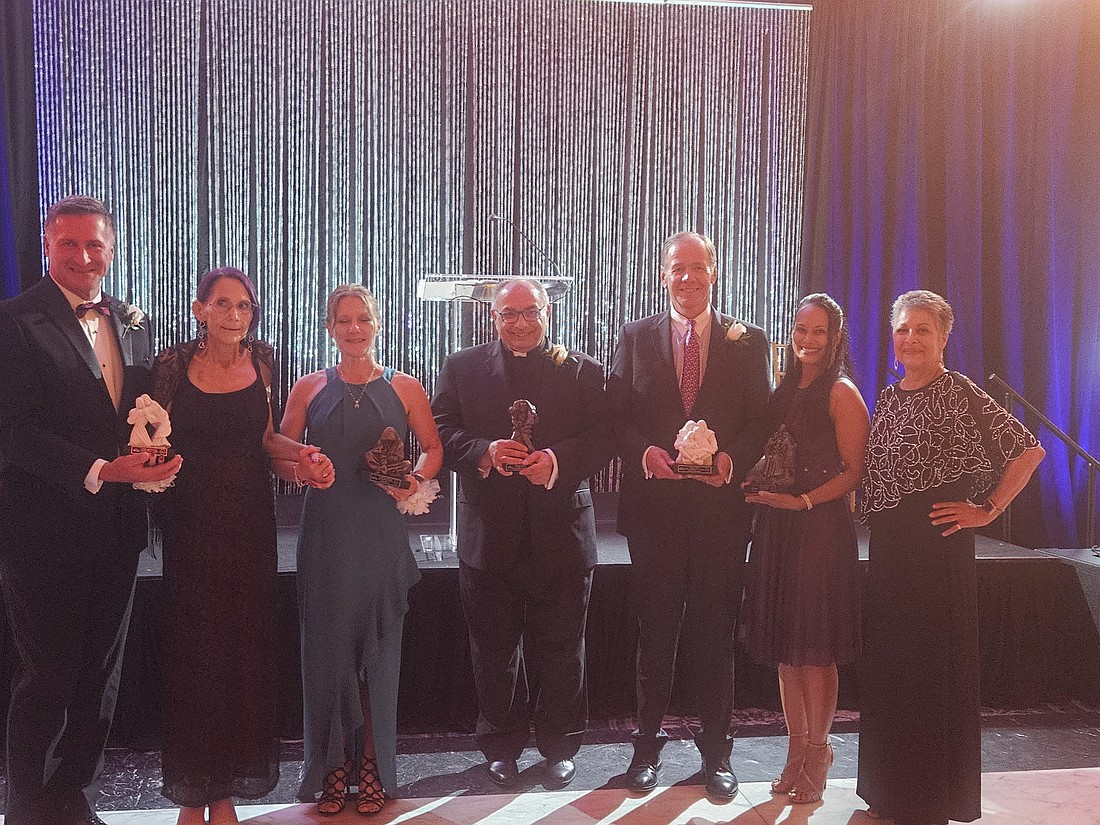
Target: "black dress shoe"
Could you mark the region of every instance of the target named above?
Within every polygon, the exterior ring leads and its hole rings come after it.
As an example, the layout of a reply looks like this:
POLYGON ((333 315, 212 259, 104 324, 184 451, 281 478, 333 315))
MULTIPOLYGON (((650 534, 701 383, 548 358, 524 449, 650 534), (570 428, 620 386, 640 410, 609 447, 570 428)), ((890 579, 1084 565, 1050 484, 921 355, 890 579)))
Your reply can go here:
POLYGON ((487 767, 489 778, 497 785, 501 787, 510 787, 514 785, 518 778, 518 767, 515 759, 509 759, 507 760, 495 760, 490 762, 487 767))
POLYGON ((648 793, 658 786, 658 775, 661 764, 658 758, 641 757, 636 754, 629 767, 626 775, 628 787, 631 792, 643 794, 648 793))
POLYGON ((707 794, 718 799, 732 799, 737 795, 739 787, 737 778, 732 771, 727 757, 709 763, 704 757, 702 769, 707 794))
POLYGON ((544 786, 548 789, 555 790, 563 788, 570 784, 576 776, 575 760, 568 758, 547 762, 546 775, 544 786))

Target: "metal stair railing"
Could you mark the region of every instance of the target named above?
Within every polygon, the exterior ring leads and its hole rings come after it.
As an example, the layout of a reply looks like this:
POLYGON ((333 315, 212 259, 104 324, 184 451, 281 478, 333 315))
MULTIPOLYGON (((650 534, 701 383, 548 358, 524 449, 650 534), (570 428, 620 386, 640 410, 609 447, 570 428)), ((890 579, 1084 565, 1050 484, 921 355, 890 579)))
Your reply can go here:
MULTIPOLYGON (((1085 461, 1088 469, 1086 508, 1086 546, 1091 547, 1094 553, 1100 556, 1100 550, 1097 546, 1096 535, 1096 511, 1097 479, 1100 474, 1100 460, 1091 455, 1040 411, 996 374, 991 374, 988 379, 989 383, 1004 393, 1005 408, 1010 410, 1014 401, 1022 406, 1037 419, 1072 451, 1085 461)), ((1004 530, 1006 538, 1011 528, 1010 513, 1007 509, 1004 515, 1004 530)))

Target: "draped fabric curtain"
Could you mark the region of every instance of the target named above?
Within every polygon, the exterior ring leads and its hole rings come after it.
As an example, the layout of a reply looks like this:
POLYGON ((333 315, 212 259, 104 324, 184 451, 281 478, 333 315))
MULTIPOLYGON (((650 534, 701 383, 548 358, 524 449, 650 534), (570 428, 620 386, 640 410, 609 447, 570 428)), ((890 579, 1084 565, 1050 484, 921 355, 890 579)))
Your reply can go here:
MULTIPOLYGON (((832 293, 849 312, 859 384, 870 405, 893 360, 888 317, 891 300, 908 289, 929 288, 945 296, 957 317, 946 362, 985 387, 988 374, 997 373, 1095 456, 1100 450, 1100 84, 1100 5, 1088 0, 1020 0, 1013 2, 942 0, 868 3, 861 0, 817 0, 811 36, 802 276, 809 287, 832 293)), ((1014 541, 1032 546, 1080 546, 1084 533, 1086 467, 1050 434, 1028 419, 1049 452, 1039 472, 1039 493, 1029 487, 1013 519, 1014 541)))
MULTIPOLYGON (((608 362, 618 326, 666 305, 655 271, 660 240, 671 232, 693 228, 713 235, 720 253, 719 308, 777 331, 785 329, 798 292, 809 9, 640 4, 581 0, 207 0, 191 3, 138 0, 35 0, 42 204, 78 190, 101 196, 114 206, 121 230, 110 289, 152 311, 161 345, 191 335, 189 305, 198 276, 211 265, 240 265, 256 279, 264 315, 260 330, 280 352, 283 390, 298 376, 334 358, 323 324, 324 297, 339 283, 359 280, 376 292, 382 308, 381 359, 432 384, 450 338, 448 306, 417 301, 417 281, 427 273, 549 276, 550 263, 495 214, 511 219, 557 262, 574 287, 551 313, 551 337, 608 362)), ((485 307, 465 310, 463 342, 486 341, 492 333, 485 307)))
POLYGON ((37 174, 34 79, 34 36, 32 0, 6 0, 0 7, 0 280, 0 297, 9 297, 40 274, 41 255, 37 174))

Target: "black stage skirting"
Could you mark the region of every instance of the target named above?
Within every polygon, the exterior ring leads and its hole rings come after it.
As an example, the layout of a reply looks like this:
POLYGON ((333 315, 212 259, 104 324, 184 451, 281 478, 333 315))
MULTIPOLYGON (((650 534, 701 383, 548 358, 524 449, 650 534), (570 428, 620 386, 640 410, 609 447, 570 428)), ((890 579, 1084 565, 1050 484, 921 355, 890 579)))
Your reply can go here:
MULTIPOLYGON (((983 706, 1008 709, 1079 701, 1091 706, 1100 705, 1100 640, 1087 597, 1091 584, 1100 583, 1100 558, 1091 567, 1084 555, 1061 559, 1056 552, 1033 551, 979 536, 977 550, 983 706)), ((465 626, 457 590, 457 566, 453 558, 422 563, 423 580, 410 592, 410 610, 406 620, 398 725, 402 733, 472 731, 477 716, 465 626)), ((598 507, 600 562, 594 574, 587 634, 590 712, 593 719, 630 718, 634 709, 635 618, 629 600, 629 568, 625 540, 614 533, 607 511, 598 507)), ((137 749, 156 747, 159 737, 165 656, 162 582, 157 561, 143 555, 127 647, 112 744, 137 749)), ((301 738, 301 682, 294 560, 294 528, 280 530, 280 556, 277 660, 282 738, 301 738)), ((736 707, 780 709, 776 673, 740 655, 736 664, 736 707)), ((840 708, 858 709, 858 665, 840 669, 840 708)), ((6 634, 0 664, 0 701, 5 707, 14 654, 6 634)), ((677 679, 670 713, 689 714, 693 705, 687 682, 677 679)), ((420 534, 445 533, 445 524, 410 520, 410 540, 415 550, 422 546, 420 534)), ((680 660, 679 673, 690 672, 691 662, 680 660)), ((866 559, 866 537, 862 538, 861 556, 866 559)))

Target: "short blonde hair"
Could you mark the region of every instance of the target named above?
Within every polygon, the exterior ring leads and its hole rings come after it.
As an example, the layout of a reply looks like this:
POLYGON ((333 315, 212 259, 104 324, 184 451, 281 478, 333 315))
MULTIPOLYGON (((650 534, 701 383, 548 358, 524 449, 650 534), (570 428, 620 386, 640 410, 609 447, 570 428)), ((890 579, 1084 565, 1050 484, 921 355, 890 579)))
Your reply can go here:
POLYGON ((327 301, 326 326, 331 327, 334 323, 339 302, 346 297, 356 297, 362 300, 374 326, 377 330, 380 325, 380 315, 377 300, 367 288, 361 284, 344 284, 336 288, 329 296, 327 301))
POLYGON ((952 330, 954 319, 953 311, 944 298, 936 293, 926 290, 914 290, 902 294, 896 298, 892 306, 890 321, 892 329, 896 328, 900 314, 905 310, 918 309, 923 310, 932 315, 942 333, 949 334, 952 330))

